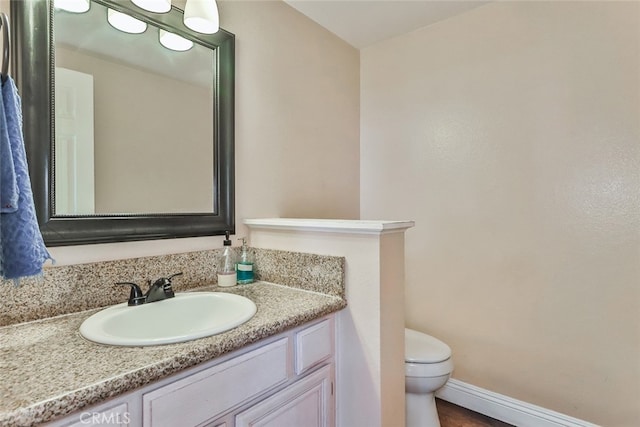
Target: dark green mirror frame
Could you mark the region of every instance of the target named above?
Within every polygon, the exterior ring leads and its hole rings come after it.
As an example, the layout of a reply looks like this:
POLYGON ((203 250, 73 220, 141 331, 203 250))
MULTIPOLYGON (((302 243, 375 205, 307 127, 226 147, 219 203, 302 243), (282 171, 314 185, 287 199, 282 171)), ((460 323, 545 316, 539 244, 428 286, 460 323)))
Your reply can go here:
POLYGON ((234 85, 235 39, 233 34, 222 30, 212 35, 198 34, 182 24, 182 12, 174 7, 169 13, 159 14, 147 12, 128 2, 109 0, 91 0, 97 3, 121 11, 214 49, 216 60, 214 91, 214 170, 214 213, 83 216, 54 216, 53 157, 55 144, 54 97, 53 1, 48 0, 10 0, 12 73, 22 99, 24 137, 38 220, 47 246, 59 246, 216 235, 223 235, 226 230, 235 232, 234 190, 234 85))

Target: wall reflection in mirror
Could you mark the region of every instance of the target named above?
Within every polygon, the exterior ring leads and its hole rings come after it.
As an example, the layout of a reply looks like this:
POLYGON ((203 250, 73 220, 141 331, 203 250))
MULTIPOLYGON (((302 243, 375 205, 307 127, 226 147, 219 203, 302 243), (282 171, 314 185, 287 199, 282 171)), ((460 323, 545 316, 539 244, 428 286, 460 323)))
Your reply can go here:
POLYGON ((135 34, 118 30, 107 22, 108 8, 92 1, 90 9, 82 14, 54 8, 55 84, 54 216, 214 212, 214 126, 215 54, 210 48, 182 39, 182 48, 169 49, 159 39, 168 33, 149 22, 141 33, 135 34))

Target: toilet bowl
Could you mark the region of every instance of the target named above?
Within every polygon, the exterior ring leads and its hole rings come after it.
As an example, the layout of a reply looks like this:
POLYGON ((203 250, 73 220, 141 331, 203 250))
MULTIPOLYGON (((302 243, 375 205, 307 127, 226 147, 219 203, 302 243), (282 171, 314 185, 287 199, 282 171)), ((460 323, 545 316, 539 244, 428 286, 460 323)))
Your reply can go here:
POLYGON ((405 399, 406 427, 440 427, 435 401, 435 392, 446 384, 453 369, 453 363, 451 359, 451 349, 443 342, 426 334, 410 329, 405 329, 405 399))

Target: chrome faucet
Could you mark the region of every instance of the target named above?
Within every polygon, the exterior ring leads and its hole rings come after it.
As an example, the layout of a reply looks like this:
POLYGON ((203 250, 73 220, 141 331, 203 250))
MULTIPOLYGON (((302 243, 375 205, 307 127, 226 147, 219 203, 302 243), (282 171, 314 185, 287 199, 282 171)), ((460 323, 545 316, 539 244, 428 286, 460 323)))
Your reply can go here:
POLYGON ((175 294, 172 288, 172 278, 184 274, 180 272, 167 277, 159 278, 152 284, 151 280, 149 280, 149 289, 146 294, 143 295, 140 287, 136 283, 130 282, 117 282, 118 285, 126 285, 131 286, 131 290, 128 302, 128 306, 137 306, 146 303, 150 303, 174 297, 175 294))

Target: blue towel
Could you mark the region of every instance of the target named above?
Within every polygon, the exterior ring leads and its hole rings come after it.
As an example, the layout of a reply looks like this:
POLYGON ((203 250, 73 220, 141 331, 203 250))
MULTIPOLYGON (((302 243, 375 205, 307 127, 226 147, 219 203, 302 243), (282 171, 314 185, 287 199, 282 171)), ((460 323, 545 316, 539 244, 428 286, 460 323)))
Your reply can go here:
MULTIPOLYGON (((44 262, 51 257, 46 248, 37 222, 22 132, 21 102, 14 81, 9 76, 2 86, 2 102, 4 109, 4 114, 0 121, 6 123, 7 134, 0 132, 0 139, 8 137, 18 191, 18 203, 17 210, 11 213, 5 212, 0 213, 0 240, 1 252, 0 261, 4 278, 17 280, 23 277, 41 274, 44 262)), ((4 174, 0 174, 0 185, 5 186, 4 174)), ((7 159, 3 151, 2 156, 2 169, 7 159)), ((2 146, 7 142, 1 141, 2 146)))

